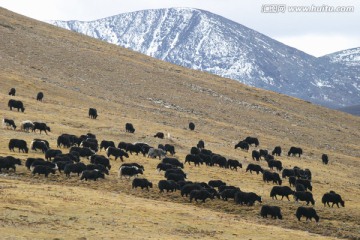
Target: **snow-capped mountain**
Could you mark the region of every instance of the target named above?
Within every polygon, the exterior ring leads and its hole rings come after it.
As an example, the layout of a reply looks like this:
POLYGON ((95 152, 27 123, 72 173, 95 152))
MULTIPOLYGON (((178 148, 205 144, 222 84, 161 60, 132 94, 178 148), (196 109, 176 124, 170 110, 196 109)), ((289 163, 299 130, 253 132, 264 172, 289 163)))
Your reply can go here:
POLYGON ((344 64, 348 66, 360 66, 360 47, 355 48, 349 49, 348 49, 323 56, 323 58, 329 58, 331 62, 336 63, 340 63, 344 64))
POLYGON ((183 8, 170 8, 166 9, 147 10, 128 13, 88 22, 76 21, 50 21, 51 24, 74 31, 137 51, 162 60, 193 69, 205 71, 242 82, 249 85, 286 94, 329 107, 339 107, 358 104, 360 100, 360 75, 358 70, 349 74, 343 71, 344 65, 339 63, 328 57, 317 58, 296 49, 288 46, 235 22, 209 12, 197 9, 183 8))

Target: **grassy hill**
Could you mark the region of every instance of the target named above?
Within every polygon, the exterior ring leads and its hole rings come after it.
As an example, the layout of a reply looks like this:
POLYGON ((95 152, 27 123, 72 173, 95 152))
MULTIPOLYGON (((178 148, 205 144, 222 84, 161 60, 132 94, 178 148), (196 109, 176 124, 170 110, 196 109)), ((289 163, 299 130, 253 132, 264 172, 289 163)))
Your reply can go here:
MULTIPOLYGON (((27 154, 9 152, 7 145, 10 138, 22 138, 29 142, 35 138, 45 138, 55 149, 57 136, 63 133, 82 134, 89 132, 96 134, 98 139, 130 142, 141 141, 156 146, 160 143, 170 143, 175 145, 177 152, 176 157, 183 161, 190 148, 203 138, 206 148, 230 158, 237 159, 246 167, 251 161, 251 153, 234 149, 234 144, 248 136, 257 136, 260 141, 260 148, 271 150, 279 144, 285 152, 292 146, 301 146, 305 154, 300 158, 283 156, 279 157, 285 168, 299 167, 312 169, 315 207, 321 218, 318 224, 303 221, 299 223, 294 216, 297 207, 304 204, 270 199, 269 193, 273 185, 262 181, 262 175, 246 173, 244 169, 237 171, 215 167, 186 165, 185 170, 192 181, 208 181, 212 179, 221 179, 246 191, 254 191, 263 197, 263 204, 279 205, 282 209, 284 220, 263 219, 259 216, 260 204, 251 207, 235 205, 232 201, 213 200, 205 203, 190 203, 178 193, 158 194, 157 182, 165 177, 155 171, 158 160, 131 155, 125 162, 137 162, 146 166, 144 176, 156 185, 149 192, 131 188, 131 181, 119 178, 116 171, 122 162, 111 160, 112 168, 106 179, 95 182, 81 182, 75 174, 69 179, 58 173, 47 178, 34 176, 23 166, 19 166, 16 173, 6 171, 0 174, 0 227, 3 238, 14 239, 93 239, 97 238, 164 239, 202 238, 217 239, 268 239, 275 236, 280 239, 324 239, 341 238, 360 239, 360 199, 360 180, 358 171, 360 164, 360 118, 341 112, 320 107, 301 100, 247 86, 231 80, 169 64, 125 49, 24 17, 0 8, 0 115, 14 119, 16 123, 26 120, 46 122, 51 128, 49 135, 0 129, 0 156, 12 155, 21 158, 24 162, 27 157, 42 157, 43 154, 31 151, 27 154), (342 195, 346 203, 346 208, 325 208, 321 203, 322 194, 332 189, 342 195), (25 114, 8 110, 7 103, 10 98, 21 100, 25 103, 25 114), (97 120, 88 119, 87 112, 89 107, 97 108, 99 116, 97 120), (124 127, 126 122, 132 122, 136 129, 135 134, 126 133, 124 127), (324 167, 321 162, 321 153, 329 154, 330 164, 324 167), (171 136, 163 140, 152 138, 159 130, 171 136), (37 102, 35 98, 38 91, 45 92, 44 102, 37 102), (196 130, 192 133, 186 128, 190 120, 196 124, 196 130), (6 94, 11 87, 17 88, 17 95, 13 98, 6 94)), ((261 166, 267 167, 266 162, 260 161, 261 166)))

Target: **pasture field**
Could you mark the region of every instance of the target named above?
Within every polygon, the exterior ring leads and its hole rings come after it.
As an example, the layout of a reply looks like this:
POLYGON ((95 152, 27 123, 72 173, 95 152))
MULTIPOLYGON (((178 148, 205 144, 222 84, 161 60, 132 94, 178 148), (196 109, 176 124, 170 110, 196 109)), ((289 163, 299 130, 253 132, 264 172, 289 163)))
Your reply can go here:
MULTIPOLYGON (((237 171, 215 167, 186 165, 184 169, 191 181, 208 181, 212 179, 220 179, 245 191, 252 191, 262 196, 263 204, 278 205, 282 210, 284 220, 263 219, 259 214, 262 203, 249 206, 235 205, 233 201, 209 200, 204 203, 189 203, 189 199, 181 197, 179 192, 159 194, 157 182, 165 177, 155 169, 160 160, 132 155, 124 162, 137 162, 145 166, 144 177, 154 182, 154 188, 149 191, 131 188, 131 180, 118 178, 117 171, 122 162, 111 159, 112 168, 109 176, 98 181, 80 181, 76 174, 68 178, 58 173, 47 178, 32 175, 24 166, 18 166, 15 173, 4 170, 0 175, 0 227, 2 239, 194 239, 289 239, 360 239, 360 130, 360 119, 356 117, 279 94, 246 86, 231 80, 173 65, 78 34, 67 31, 24 17, 0 8, 0 115, 12 119, 19 125, 21 121, 28 120, 46 122, 51 128, 50 134, 28 133, 1 128, 0 133, 0 156, 12 155, 25 161, 27 157, 43 157, 42 153, 31 151, 27 154, 10 152, 8 148, 9 138, 25 139, 29 144, 33 138, 46 138, 55 149, 57 137, 62 133, 81 134, 94 133, 99 141, 104 139, 116 142, 146 142, 153 146, 169 143, 175 145, 177 158, 183 161, 190 149, 201 139, 205 141, 205 147, 228 158, 237 159, 243 164, 243 168, 237 171), (263 182, 261 175, 246 173, 245 168, 251 161, 251 150, 260 148, 271 150, 278 145, 282 146, 284 154, 278 158, 286 169, 296 166, 311 169, 313 176, 313 191, 320 222, 298 222, 294 215, 297 207, 305 204, 284 200, 273 200, 268 196, 273 184, 263 182), (321 204, 322 195, 332 189, 343 196, 345 208, 328 208, 321 204), (248 136, 259 137, 260 144, 259 148, 251 147, 249 152, 234 149, 234 144, 248 136), (11 98, 23 101, 26 109, 24 113, 8 110, 7 103, 11 98), (287 156, 286 152, 292 146, 303 147, 304 155, 300 158, 287 156), (96 120, 88 119, 87 112, 90 107, 97 108, 99 116, 96 120), (124 127, 126 122, 132 122, 136 130, 134 134, 126 133, 124 127), (321 163, 321 153, 328 153, 330 161, 326 166, 321 163), (37 102, 35 98, 38 91, 44 91, 44 102, 37 102), (187 126, 191 120, 197 125, 195 131, 188 131, 187 126), (15 97, 10 97, 7 93, 12 86, 18 91, 15 97), (167 137, 162 139, 152 137, 158 131, 164 132, 167 137)), ((266 162, 262 160, 259 164, 267 168, 266 162)), ((289 185, 286 179, 282 185, 289 185)))

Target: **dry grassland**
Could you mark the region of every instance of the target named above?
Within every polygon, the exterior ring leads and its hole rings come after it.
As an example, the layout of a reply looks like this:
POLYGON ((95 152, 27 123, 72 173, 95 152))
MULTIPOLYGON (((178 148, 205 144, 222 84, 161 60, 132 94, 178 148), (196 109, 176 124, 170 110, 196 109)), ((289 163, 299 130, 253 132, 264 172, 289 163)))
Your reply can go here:
MULTIPOLYGON (((243 169, 236 171, 214 167, 186 165, 185 170, 192 181, 208 181, 212 179, 221 179, 232 185, 237 185, 244 191, 254 191, 263 197, 263 203, 281 206, 284 220, 263 219, 259 216, 260 204, 251 207, 235 205, 232 201, 212 200, 205 203, 190 203, 178 193, 158 194, 157 182, 165 177, 155 171, 158 160, 131 155, 125 162, 137 162, 145 166, 144 176, 154 183, 154 190, 131 189, 131 181, 119 178, 116 171, 122 162, 111 160, 112 168, 105 180, 83 182, 75 175, 68 178, 58 173, 47 178, 34 176, 23 166, 18 167, 16 173, 6 171, 0 174, 0 227, 3 239, 167 239, 240 239, 330 239, 337 238, 360 239, 360 176, 359 172, 360 144, 360 121, 358 117, 313 105, 290 97, 249 87, 230 80, 168 64, 137 53, 47 25, 0 9, 0 116, 14 119, 17 124, 24 120, 44 121, 52 128, 48 135, 0 129, 0 156, 12 155, 21 158, 24 162, 27 157, 42 157, 43 154, 31 151, 27 154, 9 152, 7 145, 10 138, 26 139, 28 143, 35 138, 45 138, 55 149, 57 136, 63 133, 82 134, 89 132, 96 134, 98 139, 130 142, 143 141, 155 146, 160 143, 170 143, 175 145, 178 158, 183 161, 190 148, 203 138, 206 148, 230 158, 237 159, 246 167, 251 161, 251 153, 234 149, 234 144, 247 136, 259 137, 261 149, 271 149, 279 144, 286 151, 292 146, 301 146, 305 152, 301 158, 282 156, 278 158, 287 169, 296 166, 312 169, 315 207, 321 218, 319 223, 299 221, 294 216, 297 207, 304 204, 285 200, 271 200, 269 193, 273 185, 262 181, 262 176, 248 173, 243 169), (330 190, 334 190, 342 195, 346 204, 345 208, 328 208, 321 204, 321 196, 330 190), (7 93, 11 87, 17 88, 17 96, 13 98, 23 101, 26 109, 24 114, 8 110, 7 103, 10 98, 7 93), (100 117, 96 120, 88 119, 87 112, 89 107, 96 107, 100 117), (132 122, 136 129, 135 134, 124 133, 125 122, 132 122), (153 135, 159 131, 170 134, 170 139, 154 139, 153 135), (325 167, 321 162, 321 153, 328 153, 331 163, 325 167), (45 92, 44 103, 37 102, 35 98, 38 91, 45 92), (187 129, 188 121, 196 122, 196 129, 193 133, 187 129)), ((260 165, 267 167, 263 160, 260 165)))

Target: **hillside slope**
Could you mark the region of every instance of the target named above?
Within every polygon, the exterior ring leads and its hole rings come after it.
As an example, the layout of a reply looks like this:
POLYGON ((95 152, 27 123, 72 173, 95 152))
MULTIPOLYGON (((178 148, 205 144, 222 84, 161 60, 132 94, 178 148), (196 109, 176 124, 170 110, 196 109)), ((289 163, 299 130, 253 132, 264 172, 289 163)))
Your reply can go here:
MULTIPOLYGON (((18 166, 16 173, 4 171, 0 176, 1 194, 0 229, 5 237, 32 238, 36 236, 43 239, 53 238, 68 239, 63 235, 66 231, 70 238, 84 238, 93 239, 95 235, 107 238, 127 238, 175 239, 192 238, 237 239, 244 236, 254 239, 268 239, 275 235, 281 238, 308 239, 359 238, 359 188, 360 183, 358 175, 360 151, 359 118, 341 112, 320 107, 301 100, 247 86, 240 83, 213 75, 176 66, 132 51, 21 16, 0 8, 0 83, 0 114, 19 123, 24 120, 43 121, 52 126, 49 135, 1 129, 0 156, 12 155, 21 158, 24 162, 27 157, 43 157, 42 153, 32 151, 28 154, 9 152, 7 145, 11 137, 25 139, 28 143, 35 138, 45 138, 55 149, 57 136, 63 133, 79 135, 89 132, 96 134, 99 139, 130 142, 143 141, 155 146, 167 143, 175 144, 177 156, 183 162, 190 148, 203 138, 207 148, 228 158, 238 159, 246 167, 251 161, 251 153, 235 149, 233 145, 247 136, 259 137, 261 148, 270 150, 280 144, 285 152, 292 146, 301 146, 305 154, 300 158, 283 155, 279 158, 287 169, 296 166, 312 169, 313 176, 314 196, 317 202, 315 206, 321 218, 320 223, 297 221, 293 215, 299 204, 289 201, 273 200, 268 196, 273 184, 263 182, 260 175, 246 173, 244 168, 236 171, 214 167, 186 165, 184 170, 189 174, 189 181, 207 181, 211 179, 222 179, 230 185, 240 186, 243 191, 254 191, 262 196, 263 204, 280 205, 284 216, 284 221, 263 219, 258 215, 262 205, 242 206, 216 199, 205 203, 189 203, 189 199, 181 197, 179 193, 158 194, 157 182, 165 177, 155 171, 158 160, 132 155, 124 162, 137 162, 143 164, 146 170, 143 176, 154 182, 154 188, 149 191, 131 188, 131 181, 119 178, 116 172, 122 162, 111 159, 112 168, 109 176, 96 182, 80 181, 75 174, 68 178, 62 174, 50 175, 48 179, 32 175, 24 166, 18 166), (324 208, 321 204, 321 195, 331 189, 340 193, 346 202, 346 208, 324 208), (7 103, 10 98, 22 100, 26 107, 25 114, 8 110, 7 103), (87 118, 88 107, 97 107, 99 115, 97 121, 87 118), (125 133, 124 128, 125 122, 132 122, 136 129, 135 134, 125 133), (328 153, 330 160, 329 166, 322 165, 320 158, 322 153, 328 153), (169 133, 170 137, 162 140, 152 137, 158 131, 169 133), (35 97, 38 91, 45 92, 44 103, 36 102, 35 97), (17 88, 17 95, 13 98, 6 94, 11 87, 17 88), (196 131, 191 132, 186 128, 190 120, 196 124, 196 131)), ((267 163, 261 160, 260 165, 267 169, 267 163)))
POLYGON ((97 20, 87 22, 79 21, 50 21, 52 24, 146 54, 165 61, 193 69, 209 72, 220 76, 237 80, 248 85, 281 93, 313 102, 325 106, 339 108, 337 107, 357 104, 360 99, 359 72, 357 68, 349 68, 327 58, 316 58, 294 48, 290 47, 242 25, 220 16, 200 9, 182 8, 170 8, 168 9, 156 9, 125 13, 97 20))

